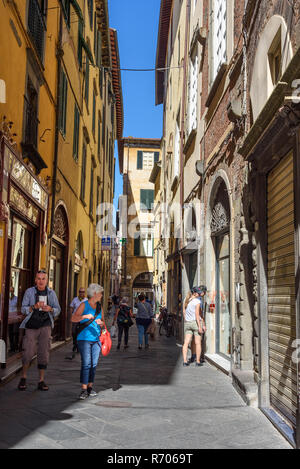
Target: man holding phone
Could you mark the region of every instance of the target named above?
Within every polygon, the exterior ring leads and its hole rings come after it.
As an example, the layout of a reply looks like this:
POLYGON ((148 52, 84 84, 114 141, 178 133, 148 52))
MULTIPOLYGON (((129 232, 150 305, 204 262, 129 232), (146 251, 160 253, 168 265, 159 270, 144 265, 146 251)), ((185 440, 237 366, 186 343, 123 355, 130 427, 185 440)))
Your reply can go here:
POLYGON ((26 384, 27 372, 33 357, 37 352, 37 359, 40 379, 39 380, 38 389, 44 391, 49 389, 44 380, 45 374, 49 360, 49 356, 51 339, 51 330, 54 326, 54 320, 60 313, 61 309, 55 292, 48 287, 48 277, 45 270, 39 270, 36 275, 35 280, 36 286, 26 290, 22 304, 22 313, 27 316, 19 327, 25 329, 25 335, 23 341, 23 355, 22 359, 23 365, 23 374, 18 386, 18 390, 26 390, 26 384))

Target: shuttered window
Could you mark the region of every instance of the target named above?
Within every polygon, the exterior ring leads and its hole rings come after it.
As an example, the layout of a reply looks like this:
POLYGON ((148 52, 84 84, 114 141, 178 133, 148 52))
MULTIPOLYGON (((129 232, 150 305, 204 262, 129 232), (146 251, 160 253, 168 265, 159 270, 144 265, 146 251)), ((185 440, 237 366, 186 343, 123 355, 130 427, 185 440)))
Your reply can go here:
POLYGON ((212 14, 213 22, 213 75, 212 80, 215 79, 223 63, 226 63, 227 59, 227 0, 213 0, 213 16, 212 14))
POLYGON ((273 406, 283 413, 290 421, 295 422, 297 407, 297 366, 292 359, 293 350, 292 343, 296 339, 295 282, 295 249, 294 226, 294 187, 293 154, 289 154, 271 172, 268 177, 268 313, 269 335, 269 360, 270 382, 270 400, 273 406))
POLYGON ((89 213, 91 217, 93 214, 94 195, 94 170, 93 163, 91 169, 90 186, 90 200, 89 213))
POLYGON ((138 238, 134 238, 134 256, 140 256, 140 237, 136 237, 138 238))
POLYGON ((159 161, 159 155, 160 157, 159 152, 155 152, 154 155, 154 163, 160 162, 159 161))
POLYGON ((174 178, 179 176, 179 170, 180 150, 180 138, 179 119, 179 115, 176 122, 175 135, 175 140, 174 157, 173 176, 174 178))
POLYGON ((78 161, 79 138, 79 133, 80 115, 79 110, 77 105, 75 102, 74 111, 74 125, 73 144, 73 156, 76 162, 78 161))
POLYGON ((85 99, 87 107, 89 106, 89 60, 87 56, 86 57, 86 65, 85 82, 85 99))
POLYGON ((96 99, 95 92, 93 92, 93 102, 92 119, 92 131, 94 136, 95 136, 96 124, 96 99))
POLYGON ((138 151, 137 154, 137 168, 138 170, 142 170, 143 168, 143 153, 142 151, 138 151))
POLYGON ((59 112, 59 126, 60 130, 65 137, 66 134, 66 127, 67 105, 67 97, 68 85, 67 78, 63 70, 64 69, 61 69, 60 82, 60 91, 59 112))
POLYGON ((83 202, 84 202, 85 198, 85 194, 86 176, 86 145, 85 143, 83 144, 82 157, 81 178, 81 186, 80 197, 83 202))
POLYGON ((151 210, 154 202, 154 190, 142 189, 140 191, 140 209, 143 210, 151 210))

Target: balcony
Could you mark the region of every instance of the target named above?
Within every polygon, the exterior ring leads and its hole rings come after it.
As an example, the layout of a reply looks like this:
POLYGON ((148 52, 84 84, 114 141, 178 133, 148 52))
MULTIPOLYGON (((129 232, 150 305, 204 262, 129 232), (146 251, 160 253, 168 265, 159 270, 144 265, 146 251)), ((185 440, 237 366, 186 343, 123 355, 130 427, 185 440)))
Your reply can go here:
POLYGON ((29 0, 28 19, 28 28, 30 35, 40 59, 43 63, 44 51, 44 44, 46 27, 45 18, 41 10, 37 0, 29 0))
POLYGON ((31 104, 25 96, 24 107, 24 135, 22 145, 23 153, 23 157, 29 159, 33 164, 36 169, 38 175, 42 169, 47 168, 47 166, 43 159, 37 150, 38 144, 38 129, 39 121, 37 115, 37 111, 31 104))

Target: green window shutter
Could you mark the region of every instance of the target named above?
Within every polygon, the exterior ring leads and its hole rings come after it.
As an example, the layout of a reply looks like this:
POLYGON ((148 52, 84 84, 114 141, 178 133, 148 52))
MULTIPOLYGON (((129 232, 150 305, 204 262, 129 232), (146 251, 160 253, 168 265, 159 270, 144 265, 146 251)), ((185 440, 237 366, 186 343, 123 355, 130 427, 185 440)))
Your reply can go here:
POLYGON ((81 188, 80 197, 83 202, 85 198, 85 192, 86 174, 86 146, 85 144, 83 145, 82 158, 81 179, 81 188))
POLYGON ((141 189, 140 192, 140 205, 147 208, 147 210, 151 210, 154 202, 154 192, 153 190, 149 190, 141 189))
POLYGON ((66 133, 66 125, 67 103, 67 96, 68 84, 66 76, 63 70, 64 69, 61 69, 60 82, 60 92, 59 113, 59 127, 61 131, 65 136, 66 133))
POLYGON ((97 31, 97 50, 96 63, 99 68, 101 67, 101 63, 102 45, 102 38, 101 33, 98 29, 97 31))
POLYGON ((143 153, 142 151, 138 151, 137 158, 137 169, 142 170, 143 168, 143 153))
POLYGON ((147 190, 141 189, 140 192, 140 205, 144 207, 147 206, 147 190))
POLYGON ((78 60, 80 68, 82 67, 82 46, 83 28, 83 22, 80 20, 79 19, 78 26, 78 50, 77 52, 78 56, 78 60))
POLYGON ((77 104, 75 102, 74 111, 74 126, 73 145, 73 156, 76 162, 77 160, 78 162, 78 158, 79 138, 79 129, 80 115, 77 104))
POLYGON ((85 83, 85 100, 88 108, 89 100, 89 60, 86 54, 86 66, 85 83))
POLYGON ((154 155, 154 163, 160 162, 159 161, 159 152, 155 152, 154 155))
POLYGON ((93 105, 92 122, 92 131, 95 136, 96 124, 96 99, 95 92, 93 92, 93 105))
POLYGON ((148 209, 151 210, 152 208, 153 203, 154 205, 154 191, 152 190, 148 190, 148 209))
POLYGON ((140 237, 136 238, 134 238, 134 256, 140 256, 140 237))

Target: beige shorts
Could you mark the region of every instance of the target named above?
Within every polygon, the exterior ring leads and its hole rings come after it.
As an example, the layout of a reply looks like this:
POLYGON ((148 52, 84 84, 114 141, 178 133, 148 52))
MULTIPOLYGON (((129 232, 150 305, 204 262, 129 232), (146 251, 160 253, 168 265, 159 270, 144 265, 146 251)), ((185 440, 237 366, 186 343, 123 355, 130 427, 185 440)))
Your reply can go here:
POLYGON ((199 328, 197 322, 198 321, 185 321, 184 326, 184 334, 196 335, 201 336, 201 335, 199 332, 199 328))
POLYGON ((39 369, 46 369, 49 361, 49 355, 51 344, 51 328, 52 327, 48 326, 43 328, 37 329, 25 329, 25 335, 23 341, 23 354, 22 361, 25 366, 30 363, 33 357, 37 354, 37 361, 39 369))

